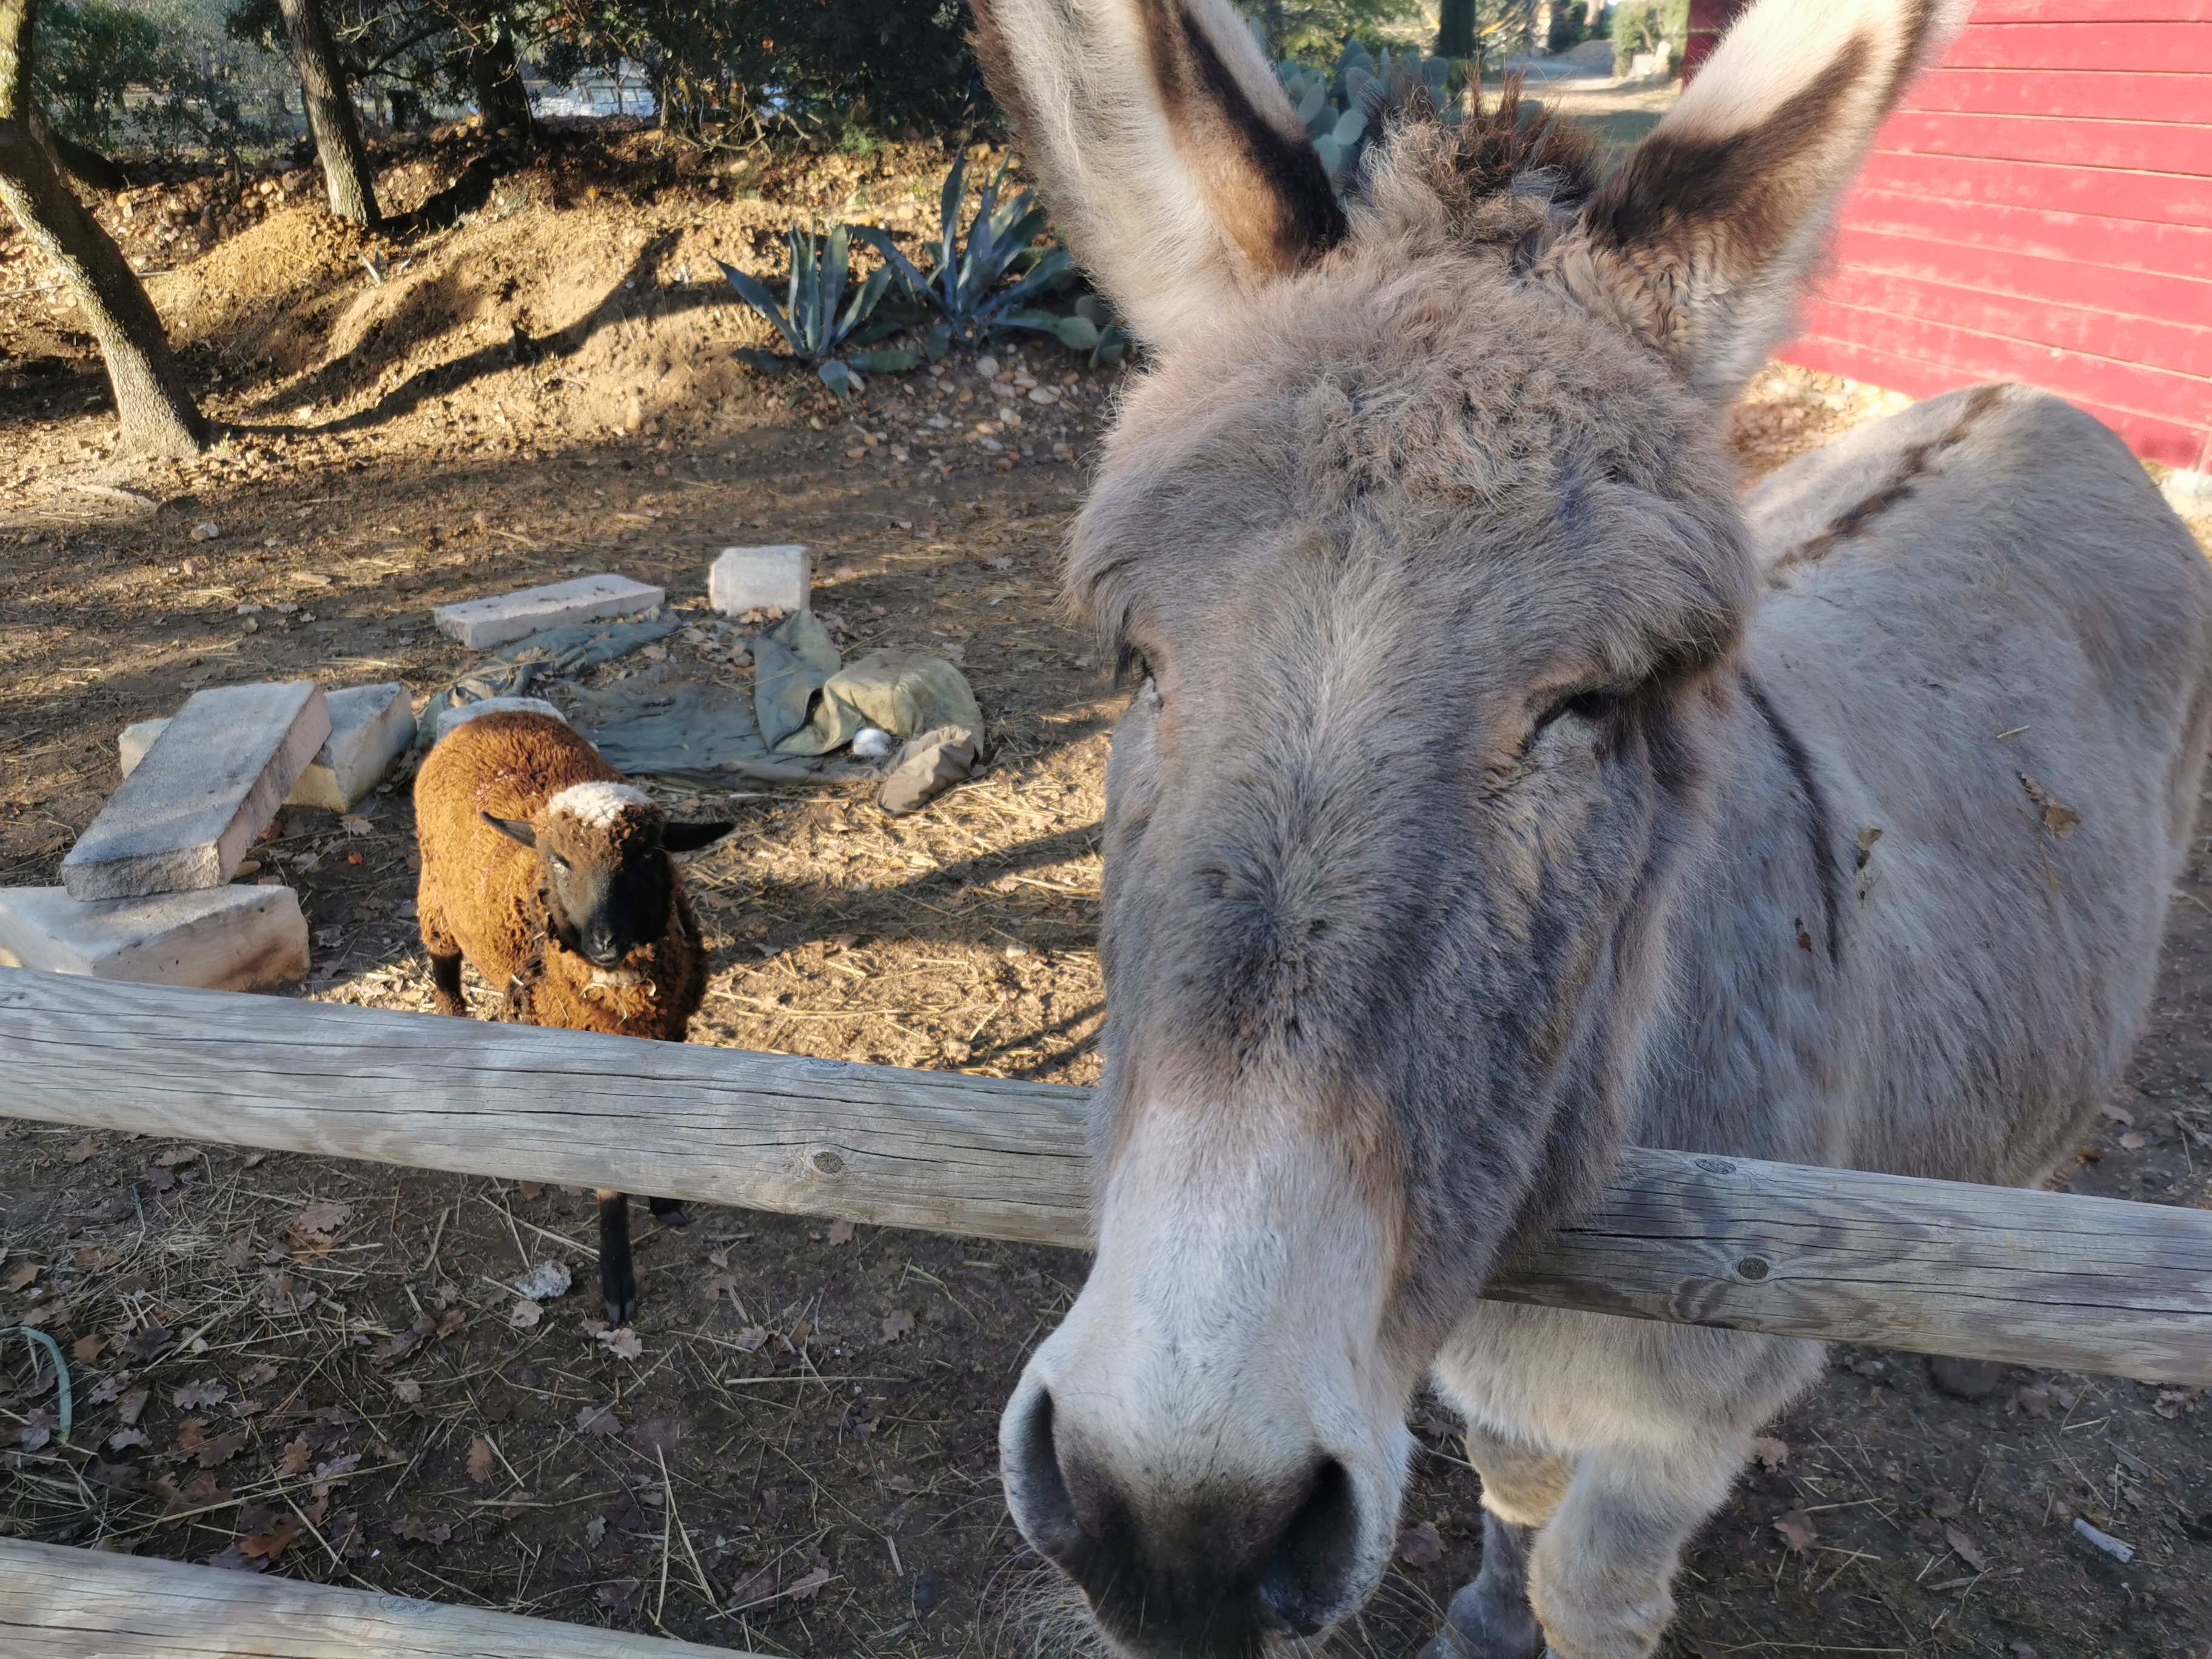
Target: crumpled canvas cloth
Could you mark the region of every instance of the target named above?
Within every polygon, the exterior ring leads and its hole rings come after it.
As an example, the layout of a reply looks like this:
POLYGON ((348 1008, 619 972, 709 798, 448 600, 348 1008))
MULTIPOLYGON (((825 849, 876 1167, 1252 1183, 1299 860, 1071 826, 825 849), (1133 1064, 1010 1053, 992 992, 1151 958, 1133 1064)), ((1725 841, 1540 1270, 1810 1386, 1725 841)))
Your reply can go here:
POLYGON ((511 643, 432 696, 418 718, 418 742, 426 748, 435 741, 439 715, 447 708, 492 698, 526 696, 538 679, 573 676, 628 653, 676 631, 683 623, 673 617, 632 623, 586 623, 543 630, 511 643))
POLYGON ((754 641, 756 714, 762 737, 779 755, 823 754, 845 745, 864 726, 876 726, 903 739, 943 726, 958 726, 981 738, 981 717, 971 689, 960 672, 945 659, 911 650, 878 650, 843 665, 834 645, 812 612, 796 612, 754 641))

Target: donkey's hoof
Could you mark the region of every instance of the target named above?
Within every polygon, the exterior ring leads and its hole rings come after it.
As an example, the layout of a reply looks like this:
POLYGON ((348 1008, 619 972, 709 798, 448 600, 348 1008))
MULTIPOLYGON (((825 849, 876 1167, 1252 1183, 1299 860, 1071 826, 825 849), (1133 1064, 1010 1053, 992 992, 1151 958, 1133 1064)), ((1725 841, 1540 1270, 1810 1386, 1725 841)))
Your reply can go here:
POLYGON ((1484 1594, 1478 1584, 1468 1584, 1454 1595, 1448 1612, 1449 1622, 1422 1653, 1419 1659, 1543 1659, 1547 1646, 1541 1628, 1526 1603, 1516 1607, 1503 1607, 1496 1594, 1484 1594))
POLYGON ((659 1198, 647 1200, 649 1212, 663 1226, 668 1228, 681 1228, 689 1226, 692 1219, 682 1200, 659 1198))

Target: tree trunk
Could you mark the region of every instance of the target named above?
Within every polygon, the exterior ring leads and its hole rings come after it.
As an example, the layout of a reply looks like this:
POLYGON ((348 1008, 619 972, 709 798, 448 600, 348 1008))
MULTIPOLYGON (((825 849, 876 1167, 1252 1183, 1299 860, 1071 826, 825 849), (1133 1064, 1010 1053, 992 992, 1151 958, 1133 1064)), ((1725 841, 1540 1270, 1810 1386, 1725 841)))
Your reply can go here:
POLYGON ((324 171, 330 208, 338 216, 374 227, 380 220, 373 176, 355 107, 319 0, 279 0, 302 90, 304 103, 324 171))
POLYGON ((1453 59, 1465 59, 1475 56, 1476 0, 1441 0, 1436 50, 1437 55, 1453 59))
POLYGON ((72 294, 100 344, 120 420, 119 450, 136 454, 190 456, 204 448, 209 430, 167 347, 162 322, 118 247, 76 197, 41 137, 30 89, 37 0, 0 0, 0 197, 32 242, 46 255, 72 294))
POLYGON ((487 129, 510 128, 526 134, 532 125, 530 106, 512 37, 496 21, 488 21, 483 27, 482 43, 472 46, 469 59, 469 71, 478 108, 487 129))
POLYGON ((1584 18, 1585 30, 1594 30, 1601 21, 1607 0, 1587 0, 1584 18))

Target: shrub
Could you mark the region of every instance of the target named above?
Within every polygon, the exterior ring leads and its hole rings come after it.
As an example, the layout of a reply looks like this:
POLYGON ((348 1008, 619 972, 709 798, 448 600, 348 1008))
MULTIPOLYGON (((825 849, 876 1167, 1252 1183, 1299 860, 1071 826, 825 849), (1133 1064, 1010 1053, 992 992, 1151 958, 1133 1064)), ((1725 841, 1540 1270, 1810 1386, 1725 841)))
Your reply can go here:
POLYGON ((755 277, 718 261, 732 290, 770 321, 792 349, 792 360, 757 349, 740 352, 741 358, 764 372, 779 372, 791 361, 811 363, 819 377, 842 401, 853 390, 853 372, 884 373, 911 369, 916 360, 912 351, 884 349, 841 357, 842 349, 881 337, 890 329, 867 326, 891 281, 889 267, 878 267, 846 301, 850 228, 840 225, 818 242, 816 234, 794 223, 788 232, 792 269, 785 301, 781 305, 755 277))
POLYGON ((980 350, 991 338, 1010 329, 1036 329, 1040 325, 1022 309, 1073 277, 1073 258, 1063 246, 1036 252, 1030 246, 1048 225, 1048 215, 1027 188, 1008 200, 1000 200, 1007 177, 1006 166, 982 188, 974 221, 962 239, 966 156, 956 161, 942 190, 939 235, 924 252, 932 269, 926 274, 905 257, 884 231, 856 226, 854 233, 883 256, 908 299, 937 313, 939 321, 922 337, 930 357, 939 357, 951 343, 980 350))

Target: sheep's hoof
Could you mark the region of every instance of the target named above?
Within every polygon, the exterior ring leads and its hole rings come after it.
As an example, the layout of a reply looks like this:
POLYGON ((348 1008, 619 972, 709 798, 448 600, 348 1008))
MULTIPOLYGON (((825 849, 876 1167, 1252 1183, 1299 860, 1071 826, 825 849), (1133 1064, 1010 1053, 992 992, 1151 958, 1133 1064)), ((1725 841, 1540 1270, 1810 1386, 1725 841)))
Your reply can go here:
POLYGON ((632 1291, 625 1300, 610 1293, 605 1298, 605 1306, 610 1324, 617 1327, 628 1326, 635 1322, 637 1316, 638 1303, 635 1292, 632 1291))
POLYGON ((683 1200, 662 1198, 648 1198, 647 1202, 650 1213, 665 1228, 682 1228, 690 1225, 692 1219, 683 1200))

